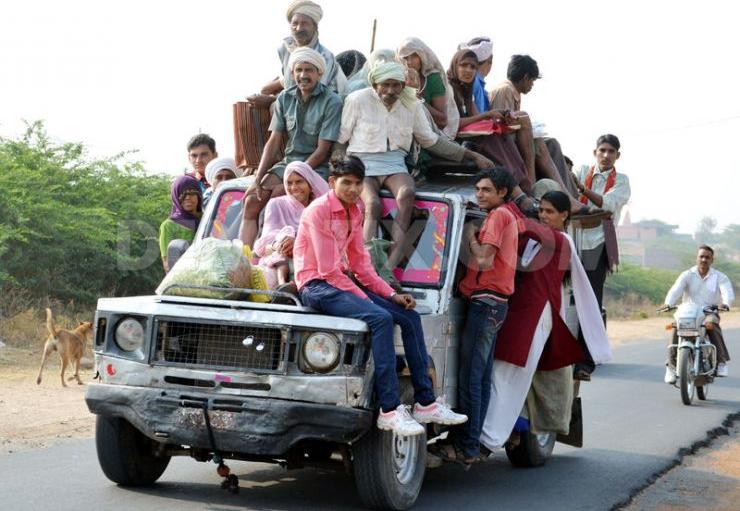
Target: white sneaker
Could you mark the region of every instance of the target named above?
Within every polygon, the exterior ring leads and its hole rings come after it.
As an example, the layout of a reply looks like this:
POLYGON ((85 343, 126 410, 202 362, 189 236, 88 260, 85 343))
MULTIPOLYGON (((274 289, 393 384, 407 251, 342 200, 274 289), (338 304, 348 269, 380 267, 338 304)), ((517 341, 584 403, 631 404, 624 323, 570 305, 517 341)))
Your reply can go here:
POLYGON ((425 428, 411 417, 406 406, 400 404, 396 409, 389 412, 380 411, 377 420, 377 427, 381 430, 390 430, 401 436, 410 436, 421 435, 425 433, 425 428))
POLYGON ((723 362, 724 363, 719 363, 717 367, 717 376, 720 377, 727 377, 729 373, 728 370, 727 364, 723 362))
POLYGON ((664 382, 667 384, 675 384, 677 380, 677 376, 675 370, 667 366, 666 365, 666 370, 664 378, 664 382))
POLYGON ((431 423, 446 425, 452 425, 461 424, 469 420, 466 415, 455 413, 447 406, 442 397, 438 397, 436 401, 426 406, 415 403, 413 411, 413 418, 420 423, 424 424, 431 423))

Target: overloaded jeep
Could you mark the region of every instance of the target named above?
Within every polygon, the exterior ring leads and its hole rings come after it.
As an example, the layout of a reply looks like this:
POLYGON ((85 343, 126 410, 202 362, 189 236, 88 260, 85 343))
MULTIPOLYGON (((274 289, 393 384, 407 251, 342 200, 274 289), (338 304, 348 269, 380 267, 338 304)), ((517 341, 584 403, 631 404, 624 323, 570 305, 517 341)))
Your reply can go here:
MULTIPOLYGON (((324 315, 302 305, 297 297, 289 295, 287 304, 163 295, 99 299, 96 313, 94 347, 99 382, 89 386, 85 397, 91 413, 97 414, 96 443, 100 464, 107 478, 121 485, 150 485, 162 475, 172 456, 187 455, 198 461, 216 461, 225 487, 237 492, 239 484, 222 461, 232 459, 281 464, 289 469, 307 466, 334 466, 351 472, 364 505, 381 509, 407 509, 415 503, 426 471, 427 443, 443 431, 430 426, 426 436, 404 437, 376 429, 372 358, 367 325, 359 320, 324 315)), ((464 222, 486 216, 469 202, 473 192, 469 176, 447 175, 419 188, 403 259, 394 273, 406 291, 415 297, 423 325, 435 391, 454 406, 456 402, 458 340, 464 320, 464 303, 454 287, 464 269, 459 252, 464 222)), ((236 239, 248 177, 222 183, 207 206, 194 242, 209 237, 236 239)), ((541 465, 552 450, 556 435, 524 435, 519 445, 506 451, 516 465, 541 465)), ((413 404, 413 393, 398 328, 395 339, 402 401, 413 404)), ((381 234, 387 238, 397 207, 391 196, 382 196, 381 234)))

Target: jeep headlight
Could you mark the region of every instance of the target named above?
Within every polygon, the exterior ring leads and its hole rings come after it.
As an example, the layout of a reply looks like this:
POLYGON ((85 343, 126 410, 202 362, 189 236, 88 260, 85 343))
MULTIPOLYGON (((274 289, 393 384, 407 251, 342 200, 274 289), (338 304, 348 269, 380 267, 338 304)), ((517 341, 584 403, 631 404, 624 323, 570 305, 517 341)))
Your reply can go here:
POLYGON ((339 360, 340 350, 340 340, 334 335, 329 333, 319 332, 310 335, 303 343, 302 348, 303 359, 310 368, 317 372, 329 372, 337 366, 339 360))
POLYGON ((116 327, 114 339, 116 343, 123 351, 132 352, 143 347, 145 334, 144 331, 144 327, 141 322, 134 318, 128 317, 119 322, 116 327))

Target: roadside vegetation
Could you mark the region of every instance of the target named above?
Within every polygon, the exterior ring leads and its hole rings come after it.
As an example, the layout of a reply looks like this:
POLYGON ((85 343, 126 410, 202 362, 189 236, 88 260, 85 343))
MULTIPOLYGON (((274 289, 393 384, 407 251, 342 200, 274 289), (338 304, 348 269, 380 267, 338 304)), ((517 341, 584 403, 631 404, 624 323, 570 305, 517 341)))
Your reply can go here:
POLYGON ((130 153, 122 153, 106 159, 90 158, 82 144, 54 142, 47 134, 41 121, 28 125, 26 132, 16 139, 0 138, 0 284, 0 341, 14 344, 37 338, 44 323, 44 307, 52 305, 58 325, 73 325, 75 318, 90 320, 98 297, 104 295, 124 296, 150 292, 163 277, 157 245, 157 227, 169 211, 169 176, 147 174, 140 163, 130 161, 130 153))

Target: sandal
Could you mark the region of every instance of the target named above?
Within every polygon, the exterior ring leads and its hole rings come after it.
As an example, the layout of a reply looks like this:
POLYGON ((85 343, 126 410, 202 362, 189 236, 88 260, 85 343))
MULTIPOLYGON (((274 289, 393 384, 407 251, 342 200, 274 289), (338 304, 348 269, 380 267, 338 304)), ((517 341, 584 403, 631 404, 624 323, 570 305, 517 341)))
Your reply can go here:
POLYGON ((585 381, 591 381, 591 373, 589 372, 585 369, 581 368, 578 368, 574 370, 573 378, 574 380, 585 381))
POLYGON ((455 463, 461 465, 466 470, 468 470, 472 464, 480 460, 480 456, 466 456, 461 449, 457 445, 450 443, 440 443, 439 442, 429 446, 428 451, 445 462, 455 463))

